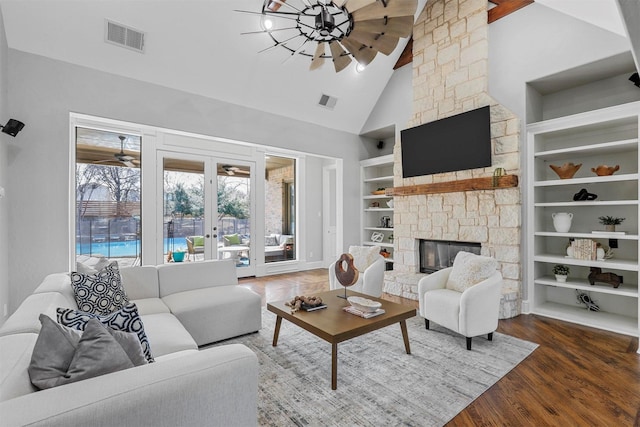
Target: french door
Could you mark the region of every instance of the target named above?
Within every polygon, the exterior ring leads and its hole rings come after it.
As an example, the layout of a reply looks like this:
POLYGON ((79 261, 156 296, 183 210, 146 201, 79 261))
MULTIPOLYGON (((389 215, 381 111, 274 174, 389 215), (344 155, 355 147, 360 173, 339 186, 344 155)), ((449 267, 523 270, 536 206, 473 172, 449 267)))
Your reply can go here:
POLYGON ((253 220, 255 212, 255 162, 230 158, 185 154, 166 151, 158 151, 158 165, 162 165, 162 178, 158 180, 162 203, 161 215, 162 237, 158 243, 158 250, 165 262, 197 262, 210 259, 233 259, 237 268, 238 277, 255 276, 255 248, 256 240, 253 231, 253 220))

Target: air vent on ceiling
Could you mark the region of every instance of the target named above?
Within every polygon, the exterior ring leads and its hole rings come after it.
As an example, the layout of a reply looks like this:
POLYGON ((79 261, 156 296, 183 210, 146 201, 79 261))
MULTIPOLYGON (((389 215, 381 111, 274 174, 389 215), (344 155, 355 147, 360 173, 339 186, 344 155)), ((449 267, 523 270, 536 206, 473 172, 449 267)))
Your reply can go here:
POLYGON ((107 20, 106 19, 105 32, 105 41, 114 44, 133 50, 144 53, 144 33, 138 30, 107 20))
POLYGON ((321 106, 329 109, 333 109, 335 106, 337 102, 337 98, 335 97, 324 94, 322 94, 318 103, 321 106))

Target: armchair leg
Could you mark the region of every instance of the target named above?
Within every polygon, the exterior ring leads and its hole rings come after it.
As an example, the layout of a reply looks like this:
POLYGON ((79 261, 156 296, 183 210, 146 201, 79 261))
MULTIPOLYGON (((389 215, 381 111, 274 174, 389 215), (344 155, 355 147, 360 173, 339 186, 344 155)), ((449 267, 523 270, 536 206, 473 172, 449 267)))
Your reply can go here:
POLYGON ((430 326, 429 321, 429 320, 425 318, 425 328, 428 330, 430 326))
POLYGON ((493 340, 493 332, 492 332, 488 334, 488 340, 491 341, 493 340))
POLYGON ((472 338, 473 337, 466 337, 466 344, 467 350, 471 350, 472 338))

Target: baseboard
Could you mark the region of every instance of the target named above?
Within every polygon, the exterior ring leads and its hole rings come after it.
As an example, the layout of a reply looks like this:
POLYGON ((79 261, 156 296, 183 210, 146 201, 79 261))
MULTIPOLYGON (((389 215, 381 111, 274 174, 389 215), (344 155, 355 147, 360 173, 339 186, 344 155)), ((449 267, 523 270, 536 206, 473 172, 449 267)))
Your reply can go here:
POLYGON ((521 312, 524 314, 530 314, 530 305, 528 300, 523 300, 521 306, 521 312))

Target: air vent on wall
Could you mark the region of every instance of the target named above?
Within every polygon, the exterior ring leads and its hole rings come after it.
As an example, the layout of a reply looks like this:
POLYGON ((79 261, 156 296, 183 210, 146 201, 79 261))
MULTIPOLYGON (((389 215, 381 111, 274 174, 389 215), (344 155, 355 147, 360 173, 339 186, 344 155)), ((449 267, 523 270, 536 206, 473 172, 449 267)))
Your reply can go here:
POLYGON ((335 106, 337 102, 337 98, 324 94, 322 94, 318 103, 321 106, 332 110, 335 106))
POLYGON ((107 20, 106 19, 105 32, 105 41, 123 47, 142 53, 144 53, 144 33, 138 30, 107 20))

